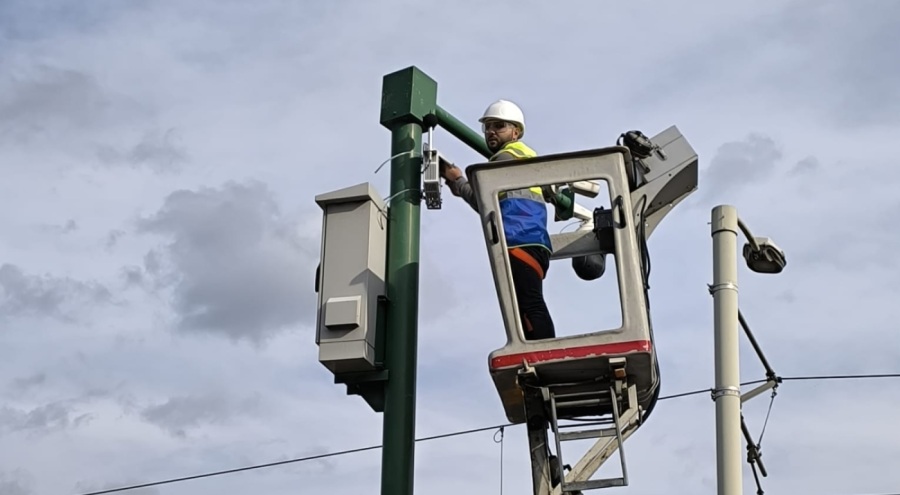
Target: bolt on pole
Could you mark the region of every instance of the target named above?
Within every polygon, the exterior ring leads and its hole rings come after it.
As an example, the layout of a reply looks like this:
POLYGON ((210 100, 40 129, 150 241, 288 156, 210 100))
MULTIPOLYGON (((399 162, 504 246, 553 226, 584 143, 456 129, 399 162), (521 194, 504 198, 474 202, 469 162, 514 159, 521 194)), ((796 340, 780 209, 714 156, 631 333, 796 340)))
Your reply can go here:
POLYGON ((741 398, 739 368, 739 333, 737 269, 737 253, 738 215, 734 206, 720 205, 712 209, 711 230, 713 241, 713 283, 710 289, 713 295, 714 309, 715 389, 713 393, 716 410, 717 478, 718 495, 741 495, 742 488, 741 398))

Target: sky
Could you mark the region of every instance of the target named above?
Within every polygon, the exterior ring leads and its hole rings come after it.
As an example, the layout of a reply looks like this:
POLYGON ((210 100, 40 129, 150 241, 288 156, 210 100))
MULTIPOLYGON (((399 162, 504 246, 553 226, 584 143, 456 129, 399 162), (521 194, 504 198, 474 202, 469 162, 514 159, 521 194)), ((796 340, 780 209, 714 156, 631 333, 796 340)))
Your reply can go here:
MULTIPOLYGON (((0 444, 0 495, 68 495, 381 444, 381 416, 338 384, 316 358, 314 274, 319 255, 322 216, 315 195, 369 181, 384 198, 390 193, 389 166, 375 171, 390 155, 390 133, 378 123, 382 76, 415 65, 438 82, 438 104, 474 128, 488 103, 503 97, 523 106, 528 124, 525 142, 542 154, 607 147, 626 129, 653 135, 675 124, 699 155, 699 188, 668 215, 649 239, 652 262, 650 297, 665 396, 714 385, 710 211, 717 204, 732 204, 756 236, 771 237, 787 253, 788 267, 778 276, 739 270, 741 309, 775 371, 783 377, 900 372, 900 262, 900 235, 892 227, 900 181, 895 169, 900 103, 900 44, 891 33, 900 21, 900 2, 787 1, 769 4, 698 2, 692 11, 669 3, 551 2, 369 2, 103 1, 3 0, 0 4, 0 444)), ((487 355, 506 341, 477 214, 446 191, 442 210, 422 210, 416 433, 421 437, 507 423, 487 369, 487 355)), ((762 442, 765 493, 865 494, 899 492, 900 431, 895 427, 900 380, 786 381, 778 388, 762 442)), ((659 402, 649 421, 625 443, 629 485, 607 493, 715 493, 715 406, 707 393, 659 402)), ((509 427, 499 445, 492 430, 417 443, 414 474, 417 493, 435 494, 531 492, 528 448, 523 427, 509 427)), ((379 494, 381 451, 370 451, 124 492, 145 495, 237 493, 379 494)), ((591 284, 574 278, 566 262, 553 262, 546 282, 548 303, 563 332, 597 323, 598 309, 609 303, 608 277, 591 284)), ((483 158, 439 128, 434 145, 461 167, 483 158)), ((744 414, 755 437, 761 432, 770 400, 766 394, 745 404, 744 414)), ((765 378, 746 338, 741 340, 742 381, 765 378)), ((756 491, 749 465, 743 463, 744 492, 756 491)), ((620 467, 611 460, 598 475, 616 476, 620 467)), ((563 450, 573 465, 579 454, 563 450)))

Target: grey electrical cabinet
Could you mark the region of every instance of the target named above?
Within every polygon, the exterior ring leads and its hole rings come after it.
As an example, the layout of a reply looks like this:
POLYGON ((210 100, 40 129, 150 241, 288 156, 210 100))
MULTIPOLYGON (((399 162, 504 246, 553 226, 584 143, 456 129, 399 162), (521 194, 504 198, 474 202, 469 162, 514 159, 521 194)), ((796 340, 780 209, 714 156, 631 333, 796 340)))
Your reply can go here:
POLYGON ((316 288, 318 295, 316 342, 319 347, 319 361, 336 375, 376 370, 378 299, 385 294, 385 276, 387 229, 386 206, 369 182, 316 196, 315 201, 323 210, 323 222, 320 265, 317 273, 316 288))

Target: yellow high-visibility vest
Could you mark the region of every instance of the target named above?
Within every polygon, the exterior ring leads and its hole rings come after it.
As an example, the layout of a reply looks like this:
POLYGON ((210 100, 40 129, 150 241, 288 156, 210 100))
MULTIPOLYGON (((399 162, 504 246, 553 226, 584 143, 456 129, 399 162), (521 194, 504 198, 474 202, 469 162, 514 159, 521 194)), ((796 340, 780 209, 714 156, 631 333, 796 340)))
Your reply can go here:
MULTIPOLYGON (((541 187, 536 186, 528 188, 501 192, 499 198, 506 240, 509 248, 529 246, 540 246, 552 251, 551 241, 547 229, 547 215, 546 206, 541 187)), ((506 144, 491 157, 492 162, 500 153, 508 152, 517 159, 523 159, 537 156, 536 152, 520 141, 513 141, 506 144)))

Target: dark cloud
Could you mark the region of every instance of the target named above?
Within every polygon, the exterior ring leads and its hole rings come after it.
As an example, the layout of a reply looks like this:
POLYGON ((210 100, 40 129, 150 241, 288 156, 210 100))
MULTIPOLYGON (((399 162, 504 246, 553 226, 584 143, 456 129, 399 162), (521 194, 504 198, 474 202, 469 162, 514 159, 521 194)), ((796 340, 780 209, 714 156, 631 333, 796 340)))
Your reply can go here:
POLYGON ((718 110, 726 113, 732 110, 728 105, 755 101, 790 112, 801 111, 815 119, 841 129, 863 126, 880 126, 900 123, 900 65, 885 62, 895 59, 900 46, 896 40, 896 27, 900 22, 900 3, 869 0, 850 2, 803 0, 787 3, 781 12, 746 20, 743 26, 700 38, 686 49, 668 53, 656 62, 658 73, 637 82, 641 89, 633 94, 635 104, 652 106, 666 100, 691 97, 701 92, 722 97, 725 105, 718 110))
POLYGON ((188 158, 186 149, 181 145, 178 135, 174 129, 169 129, 164 132, 154 131, 146 133, 138 143, 125 151, 120 150, 112 146, 106 145, 98 146, 97 155, 101 162, 107 165, 114 165, 122 163, 127 163, 134 167, 145 166, 157 173, 177 172, 182 170, 182 165, 188 158))
POLYGON ((145 280, 144 273, 140 266, 128 266, 121 269, 121 275, 127 286, 131 287, 134 286, 143 287, 145 280))
POLYGON ((772 20, 774 25, 771 31, 784 47, 795 53, 784 58, 776 80, 783 98, 796 98, 813 107, 820 106, 824 108, 828 117, 841 126, 858 126, 892 124, 900 123, 900 66, 884 62, 896 58, 900 45, 896 39, 896 29, 900 21, 900 3, 862 0, 851 3, 833 1, 827 2, 809 0, 790 4, 783 16, 772 20))
POLYGON ((78 132, 112 122, 122 116, 126 108, 118 108, 123 102, 114 102, 94 77, 83 71, 46 66, 37 66, 31 75, 13 78, 0 79, 0 115, 5 116, 0 122, 0 143, 7 141, 26 143, 39 137, 54 142, 72 131, 78 132))
POLYGON ((118 229, 114 229, 109 232, 106 238, 105 245, 106 249, 110 250, 115 247, 121 237, 125 235, 125 231, 118 229))
POLYGON ((38 75, 32 79, 15 79, 8 82, 11 87, 2 101, 2 108, 5 116, 13 120, 18 120, 22 123, 35 123, 34 127, 40 127, 37 123, 63 118, 73 125, 84 125, 91 122, 90 116, 102 111, 107 105, 107 101, 102 95, 102 91, 94 78, 81 71, 60 69, 43 65, 38 71, 38 75))
POLYGON ((795 176, 800 175, 811 173, 819 170, 820 166, 819 160, 814 156, 809 156, 799 161, 798 161, 790 171, 790 174, 795 176))
POLYGON ((35 493, 34 488, 34 481, 32 476, 27 472, 23 470, 15 470, 11 471, 0 471, 0 495, 31 495, 35 493))
POLYGON ((54 234, 61 235, 76 231, 79 227, 76 221, 72 219, 70 219, 62 225, 41 225, 39 228, 41 231, 54 234))
POLYGON ((18 266, 4 263, 0 268, 0 314, 11 316, 28 316, 51 317, 63 320, 72 320, 76 313, 86 305, 95 305, 111 301, 111 294, 105 286, 95 282, 84 282, 65 277, 56 277, 49 275, 40 276, 25 274, 18 266))
POLYGON ((787 289, 777 294, 777 299, 784 302, 788 304, 793 304, 797 301, 797 297, 795 292, 791 289, 787 289))
POLYGON ((158 213, 139 222, 139 231, 170 237, 171 243, 147 253, 144 264, 145 272, 156 287, 172 287, 174 291, 172 304, 180 320, 178 329, 188 332, 201 331, 258 342, 279 331, 293 326, 313 323, 315 316, 313 278, 319 245, 317 240, 303 237, 291 219, 282 215, 270 190, 261 183, 252 182, 244 184, 229 183, 218 189, 206 188, 195 191, 179 190, 169 195, 158 213))
POLYGON ((170 128, 159 129, 151 120, 152 110, 124 95, 104 86, 98 78, 86 71, 46 65, 27 66, 17 77, 0 78, 0 143, 40 146, 52 143, 53 149, 78 153, 83 149, 92 150, 100 163, 107 166, 126 165, 136 168, 143 167, 158 173, 180 172, 189 155, 176 129, 170 128), (132 131, 139 133, 142 128, 144 133, 131 136, 132 131))
POLYGON ((143 419, 162 428, 174 436, 185 437, 188 429, 205 424, 213 424, 224 423, 241 414, 254 411, 258 404, 258 399, 252 398, 241 400, 235 400, 220 394, 208 394, 204 395, 172 397, 165 402, 143 408, 140 414, 143 419))
POLYGON ((43 372, 26 377, 13 379, 11 385, 16 392, 23 392, 43 384, 46 380, 46 376, 43 372))
POLYGON ((6 406, 0 407, 0 429, 9 432, 15 432, 20 431, 27 432, 46 433, 53 430, 76 428, 90 420, 90 414, 75 414, 71 403, 64 401, 47 404, 30 409, 23 409, 6 406))
POLYGON ((122 11, 123 6, 119 3, 102 0, 87 6, 77 6, 45 0, 4 0, 0 5, 0 31, 8 41, 25 41, 39 39, 59 34, 96 31, 122 11))
POLYGON ((766 179, 771 176, 775 169, 776 164, 782 157, 782 151, 772 138, 761 134, 751 134, 741 140, 728 142, 720 146, 710 161, 709 167, 704 171, 700 181, 703 191, 702 196, 720 195, 766 179))

